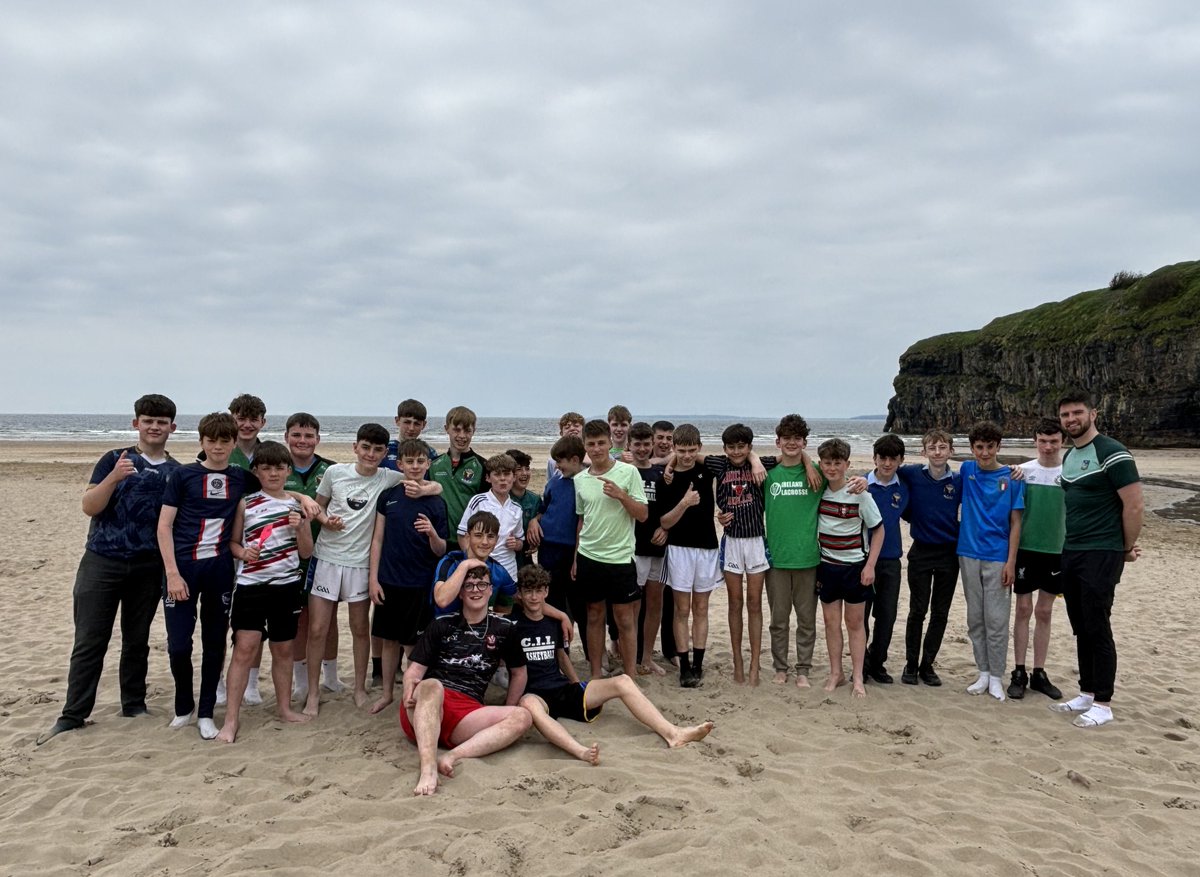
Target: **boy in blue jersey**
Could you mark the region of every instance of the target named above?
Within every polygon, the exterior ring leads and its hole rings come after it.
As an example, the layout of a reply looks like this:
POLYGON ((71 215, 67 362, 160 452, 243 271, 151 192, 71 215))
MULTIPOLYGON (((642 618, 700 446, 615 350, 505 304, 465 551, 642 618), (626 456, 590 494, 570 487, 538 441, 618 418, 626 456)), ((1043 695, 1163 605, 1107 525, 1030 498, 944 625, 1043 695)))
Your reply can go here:
POLYGON ((66 698, 59 720, 36 740, 39 746, 58 734, 82 728, 91 713, 118 609, 121 614, 122 642, 119 673, 122 715, 129 717, 145 715, 150 627, 162 593, 163 561, 157 542, 156 527, 167 479, 179 465, 166 451, 166 444, 175 427, 176 405, 164 395, 148 394, 135 401, 132 426, 138 433, 136 446, 106 452, 95 465, 82 499, 83 512, 91 519, 84 555, 81 559, 73 589, 74 644, 71 655, 66 698))
POLYGON ((959 534, 958 551, 967 609, 968 632, 980 677, 967 688, 968 693, 976 695, 987 692, 1001 702, 1005 700, 1004 674, 1008 648, 1008 627, 1024 503, 1024 486, 997 458, 1003 435, 996 424, 985 421, 973 426, 968 436, 974 460, 964 462, 960 469, 962 481, 962 517, 959 534))
MULTIPOLYGON (((395 677, 403 654, 409 655, 430 618, 430 590, 437 561, 445 554, 448 529, 445 506, 439 497, 409 496, 402 485, 385 490, 378 499, 370 553, 369 592, 374 608, 371 636, 382 642, 381 695, 369 710, 374 715, 393 702, 395 677)), ((422 482, 428 469, 429 459, 423 442, 415 438, 402 440, 396 449, 400 467, 407 481, 422 482)))
POLYGON ((498 538, 500 523, 497 517, 489 511, 478 511, 466 520, 465 532, 458 548, 450 549, 438 563, 434 572, 433 613, 436 618, 461 611, 460 590, 467 571, 482 564, 488 568, 492 585, 488 610, 501 615, 510 615, 516 591, 515 582, 502 564, 491 557, 498 538))
POLYGON ((908 556, 909 609, 905 635, 906 662, 901 677, 903 684, 916 685, 919 681, 935 688, 943 683, 933 667, 941 646, 957 584, 959 564, 957 551, 961 478, 948 466, 953 450, 953 437, 942 429, 933 429, 922 437, 922 451, 927 463, 900 466, 898 475, 909 490, 909 504, 906 517, 909 521, 912 541, 908 556), (922 642, 922 631, 927 613, 929 623, 922 642))
POLYGON ((903 441, 895 434, 887 434, 875 441, 873 449, 874 470, 867 475, 868 488, 883 519, 884 542, 876 565, 872 613, 874 620, 873 635, 868 622, 867 635, 871 638, 866 654, 865 677, 882 684, 891 684, 894 678, 887 672, 886 665, 897 613, 903 551, 900 520, 909 505, 909 490, 896 472, 904 460, 905 450, 903 441))
POLYGON ((198 428, 204 460, 178 468, 167 483, 157 529, 158 543, 164 562, 166 590, 163 600, 171 671, 175 682, 175 716, 169 726, 178 729, 198 720, 200 736, 213 740, 219 732, 213 720, 217 686, 223 667, 230 601, 234 580, 234 560, 229 543, 241 497, 260 488, 256 476, 229 463, 239 430, 232 414, 214 412, 202 418, 198 428), (198 705, 194 695, 192 645, 198 612, 200 617, 202 650, 201 681, 198 705))
MULTIPOLYGON (((574 477, 583 469, 585 453, 582 441, 577 435, 564 435, 555 442, 550 453, 556 475, 547 481, 537 514, 530 522, 526 534, 527 543, 537 551, 537 563, 551 574, 549 603, 560 610, 568 611, 571 588, 571 567, 573 562, 579 518, 575 510, 575 498, 574 477)), ((576 618, 582 628, 586 623, 586 615, 576 618)))
POLYGON ((427 410, 424 404, 414 399, 407 399, 399 403, 394 421, 397 428, 397 438, 389 440, 384 460, 380 464, 382 468, 399 471, 399 444, 413 438, 421 441, 425 445, 428 458, 431 462, 439 456, 437 451, 421 439, 421 435, 427 424, 427 410))

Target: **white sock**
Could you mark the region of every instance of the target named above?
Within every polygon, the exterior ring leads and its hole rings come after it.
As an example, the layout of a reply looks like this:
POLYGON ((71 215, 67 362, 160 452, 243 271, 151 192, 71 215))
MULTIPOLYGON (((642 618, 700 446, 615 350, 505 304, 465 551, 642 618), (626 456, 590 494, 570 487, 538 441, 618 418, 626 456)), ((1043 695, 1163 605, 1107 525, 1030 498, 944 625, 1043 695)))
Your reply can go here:
POLYGON ((1079 727, 1091 727, 1106 724, 1113 720, 1113 714, 1111 708, 1097 704, 1093 704, 1086 712, 1084 712, 1074 720, 1073 724, 1079 727))
POLYGON ((176 715, 172 720, 169 725, 170 728, 175 729, 181 728, 193 723, 195 720, 195 713, 194 712, 184 715, 176 715))
POLYGON ((216 705, 225 705, 227 701, 227 692, 225 678, 223 673, 219 679, 216 691, 216 705))
POLYGON ((307 670, 307 660, 294 661, 293 672, 293 682, 292 693, 293 697, 306 697, 308 689, 307 670))
POLYGON ((219 732, 219 730, 212 718, 200 718, 197 723, 200 736, 206 740, 211 740, 216 738, 219 732))
POLYGON ((244 704, 257 705, 262 703, 262 697, 259 688, 259 668, 250 668, 246 690, 243 697, 244 704))
POLYGON ((981 672, 978 679, 967 688, 968 693, 974 695, 979 695, 988 690, 991 678, 989 673, 985 672, 981 672))
POLYGON ((1081 693, 1068 701, 1050 704, 1050 709, 1057 712, 1082 712, 1088 710, 1093 706, 1094 700, 1094 695, 1081 693))
POLYGON ((1001 677, 997 676, 989 676, 988 693, 995 698, 1002 702, 1006 700, 1005 692, 1002 683, 1001 677))
POLYGON ((338 677, 337 664, 337 659, 322 660, 321 666, 322 672, 322 686, 332 692, 342 691, 345 687, 338 677))

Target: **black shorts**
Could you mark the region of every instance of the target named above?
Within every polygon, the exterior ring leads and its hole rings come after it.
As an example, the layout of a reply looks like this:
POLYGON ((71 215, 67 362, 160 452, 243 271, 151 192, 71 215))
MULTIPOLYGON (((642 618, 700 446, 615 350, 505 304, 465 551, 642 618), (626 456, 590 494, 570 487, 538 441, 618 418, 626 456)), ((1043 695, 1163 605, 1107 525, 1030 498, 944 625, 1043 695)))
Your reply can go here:
POLYGON ((236 632, 242 630, 256 631, 272 642, 285 642, 295 639, 300 612, 304 602, 300 584, 290 585, 266 585, 238 586, 233 591, 230 619, 230 625, 236 641, 236 632))
POLYGON ((576 565, 576 579, 574 585, 583 596, 587 603, 597 603, 626 604, 641 600, 642 593, 637 583, 636 567, 632 559, 626 563, 609 564, 593 560, 578 554, 576 565))
POLYGON ((603 706, 596 706, 589 709, 586 704, 586 683, 567 683, 556 690, 531 692, 546 702, 550 716, 555 719, 564 718, 581 722, 592 722, 600 713, 603 706))
POLYGON ((861 585, 861 574, 866 562, 851 564, 839 564, 822 561, 817 570, 817 584, 819 600, 823 603, 832 603, 840 600, 850 604, 858 604, 872 601, 874 594, 873 587, 861 585))
POLYGON ((371 636, 385 640, 398 642, 402 645, 415 645, 420 634, 432 618, 432 609, 429 592, 424 588, 393 587, 382 585, 384 603, 373 606, 372 615, 371 636))
POLYGON ((1016 580, 1013 586, 1014 594, 1030 594, 1039 589, 1056 595, 1062 595, 1061 555, 1023 550, 1018 550, 1016 561, 1016 580))

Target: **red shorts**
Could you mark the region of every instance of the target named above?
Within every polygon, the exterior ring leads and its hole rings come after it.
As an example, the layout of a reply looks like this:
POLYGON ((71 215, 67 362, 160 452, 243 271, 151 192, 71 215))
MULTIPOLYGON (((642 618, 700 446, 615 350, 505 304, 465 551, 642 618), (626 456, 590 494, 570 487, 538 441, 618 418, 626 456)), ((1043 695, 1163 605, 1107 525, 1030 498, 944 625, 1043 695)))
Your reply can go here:
MULTIPOLYGON (((458 724, 471 713, 482 708, 483 704, 469 696, 448 688, 443 688, 442 717, 438 744, 447 749, 453 748, 450 738, 458 724)), ((411 723, 405 706, 402 704, 399 709, 400 724, 406 736, 415 744, 416 740, 415 731, 411 723)))

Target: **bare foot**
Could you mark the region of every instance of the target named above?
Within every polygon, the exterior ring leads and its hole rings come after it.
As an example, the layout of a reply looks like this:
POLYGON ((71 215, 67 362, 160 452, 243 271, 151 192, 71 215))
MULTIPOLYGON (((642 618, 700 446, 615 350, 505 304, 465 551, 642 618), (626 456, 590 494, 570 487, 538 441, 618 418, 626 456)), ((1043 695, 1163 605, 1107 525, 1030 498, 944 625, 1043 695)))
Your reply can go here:
POLYGON ((280 720, 285 722, 294 723, 306 723, 312 721, 313 716, 302 713, 297 713, 289 707, 284 708, 280 708, 277 713, 280 720))
POLYGON ((456 760, 451 753, 446 753, 437 759, 437 771, 448 778, 453 778, 456 760))
POLYGON ((361 708, 365 706, 370 698, 368 693, 365 688, 363 688, 354 690, 354 700, 356 707, 361 708))
POLYGON ((797 688, 803 689, 807 689, 811 687, 810 682, 807 676, 803 674, 797 676, 795 684, 797 688))
POLYGON ((859 680, 853 681, 852 696, 856 698, 866 698, 866 691, 863 682, 859 680))
POLYGON ((823 686, 823 690, 827 692, 831 692, 835 691, 837 687, 844 685, 847 681, 843 673, 838 673, 832 674, 823 686))
POLYGON ((314 696, 310 691, 310 695, 302 711, 303 714, 308 716, 311 718, 316 718, 319 713, 319 696, 314 696))
POLYGON ((736 684, 745 684, 746 680, 744 669, 735 665, 733 677, 736 684))
POLYGON ((749 685, 752 687, 758 687, 760 684, 760 672, 757 667, 749 673, 749 685))
POLYGON ((781 685, 785 684, 787 680, 787 672, 779 671, 774 674, 772 681, 772 683, 776 685, 781 685))
POLYGON ((647 675, 666 676, 666 671, 656 663, 652 661, 647 661, 640 665, 638 671, 640 675, 647 675))
POLYGON ((393 697, 384 695, 379 698, 371 707, 369 711, 372 714, 378 714, 392 703, 394 699, 393 697))
POLYGON ((239 726, 237 722, 232 722, 227 720, 218 734, 215 739, 220 742, 231 743, 235 742, 239 726))
POLYGON ((595 743, 589 747, 580 746, 579 750, 574 753, 574 756, 580 760, 597 767, 600 762, 600 749, 598 743, 595 743))
POLYGON ((428 769, 422 769, 418 783, 414 788, 413 793, 414 796, 429 796, 435 794, 438 786, 438 778, 436 766, 431 765, 428 769))
POLYGON ((685 728, 679 728, 677 733, 674 738, 669 743, 670 748, 677 748, 685 745, 691 742, 695 742, 703 739, 714 729, 714 723, 709 720, 699 725, 685 728))

